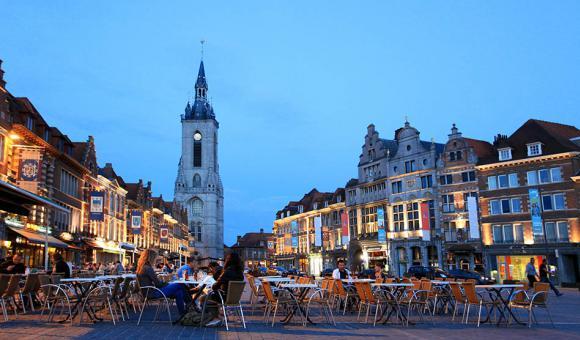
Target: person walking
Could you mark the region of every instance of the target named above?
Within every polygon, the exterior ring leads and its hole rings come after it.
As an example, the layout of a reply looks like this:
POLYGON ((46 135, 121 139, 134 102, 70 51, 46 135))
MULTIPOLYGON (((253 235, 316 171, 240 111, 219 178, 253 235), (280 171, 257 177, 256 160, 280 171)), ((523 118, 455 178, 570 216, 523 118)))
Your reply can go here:
POLYGON ((537 282, 537 272, 534 264, 536 260, 532 257, 531 259, 530 257, 530 261, 526 266, 525 273, 528 279, 530 288, 533 288, 535 282, 537 282))
POLYGON ((548 268, 547 259, 543 259, 542 263, 539 268, 540 276, 540 281, 545 283, 549 283, 550 287, 558 297, 563 295, 554 285, 551 281, 549 275, 550 277, 550 274, 548 268))

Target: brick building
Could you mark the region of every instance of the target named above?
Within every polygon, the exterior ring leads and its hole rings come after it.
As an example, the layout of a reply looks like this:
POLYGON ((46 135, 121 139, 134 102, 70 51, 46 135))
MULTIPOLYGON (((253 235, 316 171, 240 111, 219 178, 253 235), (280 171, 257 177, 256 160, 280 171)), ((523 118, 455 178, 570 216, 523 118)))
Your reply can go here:
POLYGON ((248 233, 242 236, 238 235, 236 243, 231 246, 230 250, 239 254, 241 257, 245 267, 249 268, 258 267, 269 267, 272 263, 274 259, 276 240, 273 233, 265 233, 263 229, 259 229, 261 231, 248 233))
POLYGON ((549 263, 557 268, 557 278, 564 284, 574 284, 580 281, 580 249, 578 245, 580 241, 578 186, 577 178, 580 168, 580 132, 577 127, 532 119, 526 122, 510 136, 498 135, 493 144, 494 153, 488 159, 483 159, 477 167, 480 202, 482 232, 486 269, 499 279, 525 279, 525 266, 530 257, 537 257, 537 264, 542 256, 548 255, 549 263))

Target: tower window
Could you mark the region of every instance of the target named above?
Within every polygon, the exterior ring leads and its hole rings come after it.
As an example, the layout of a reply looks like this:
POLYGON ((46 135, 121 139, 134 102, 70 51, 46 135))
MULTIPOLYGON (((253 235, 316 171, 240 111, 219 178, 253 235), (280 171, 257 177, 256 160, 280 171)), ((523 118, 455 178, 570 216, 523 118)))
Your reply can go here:
POLYGON ((199 217, 203 215, 203 202, 198 198, 194 198, 191 203, 191 212, 192 216, 194 216, 199 217))
POLYGON ((193 187, 197 188, 200 187, 201 187, 201 176, 199 174, 195 174, 193 178, 193 187))
POLYGON ((201 142, 202 137, 200 133, 196 132, 194 135, 194 148, 193 153, 194 151, 193 158, 193 166, 196 167, 201 167, 202 165, 202 140, 201 142))

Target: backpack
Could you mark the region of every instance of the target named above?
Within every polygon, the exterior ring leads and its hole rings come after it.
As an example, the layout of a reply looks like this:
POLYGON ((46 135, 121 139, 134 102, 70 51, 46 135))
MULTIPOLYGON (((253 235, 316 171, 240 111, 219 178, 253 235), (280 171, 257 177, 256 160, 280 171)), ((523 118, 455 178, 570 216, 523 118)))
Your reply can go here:
POLYGON ((203 316, 203 321, 202 318, 202 313, 198 311, 191 307, 186 313, 180 320, 180 324, 184 326, 196 326, 204 325, 213 319, 218 316, 219 312, 217 306, 218 305, 210 304, 208 303, 206 307, 205 312, 203 316))

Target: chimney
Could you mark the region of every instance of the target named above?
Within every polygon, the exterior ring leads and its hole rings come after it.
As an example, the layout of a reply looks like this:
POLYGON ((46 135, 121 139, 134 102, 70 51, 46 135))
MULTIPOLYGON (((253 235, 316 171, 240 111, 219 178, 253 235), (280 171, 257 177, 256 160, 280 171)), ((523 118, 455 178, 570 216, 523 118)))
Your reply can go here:
POLYGON ((262 235, 264 231, 263 228, 260 228, 260 232, 262 235))
POLYGON ((0 58, 0 87, 5 88, 6 83, 3 78, 4 74, 4 71, 2 69, 2 62, 3 62, 0 58))
POLYGON ((237 243, 239 246, 240 239, 241 241, 241 236, 239 235, 237 235, 237 243))

